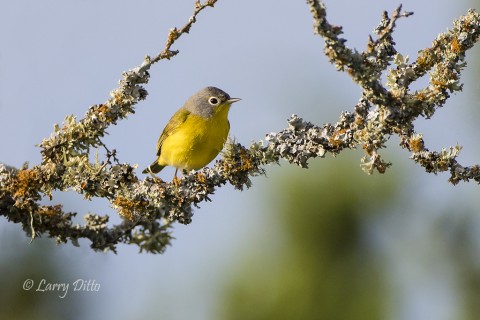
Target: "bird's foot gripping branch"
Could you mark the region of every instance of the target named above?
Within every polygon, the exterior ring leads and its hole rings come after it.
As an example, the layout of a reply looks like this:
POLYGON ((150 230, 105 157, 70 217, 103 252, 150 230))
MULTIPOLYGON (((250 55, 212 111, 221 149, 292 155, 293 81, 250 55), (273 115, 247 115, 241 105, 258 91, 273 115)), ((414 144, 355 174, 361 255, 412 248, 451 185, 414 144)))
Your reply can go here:
POLYGON ((170 49, 176 40, 189 31, 199 13, 204 9, 215 4, 217 0, 209 0, 202 4, 196 1, 193 15, 182 28, 170 30, 165 48, 153 58, 147 57, 141 65, 124 73, 119 87, 111 92, 111 98, 104 103, 90 107, 82 121, 68 115, 62 126, 55 126, 52 136, 41 143, 42 163, 32 167, 26 165, 19 169, 0 164, 0 214, 12 222, 21 224, 24 230, 32 237, 46 234, 61 243, 69 241, 76 245, 81 238, 89 239, 94 250, 115 250, 118 243, 135 244, 145 251, 155 253, 163 252, 170 243, 171 237, 169 230, 172 222, 189 223, 192 217, 192 207, 209 200, 216 189, 228 183, 241 190, 251 185, 250 177, 263 174, 265 164, 277 163, 282 159, 306 168, 309 159, 342 152, 346 149, 363 148, 366 156, 361 160, 361 168, 370 174, 376 171, 382 173, 391 165, 378 154, 391 135, 400 136, 400 146, 411 153, 411 158, 428 172, 450 171, 450 183, 473 180, 480 182, 480 166, 463 166, 456 161, 460 146, 454 146, 437 152, 427 150, 421 133, 415 132, 414 121, 419 117, 432 118, 437 109, 444 105, 450 94, 461 90, 460 74, 465 65, 465 52, 477 42, 480 32, 479 14, 472 9, 454 22, 453 28, 439 35, 429 48, 420 50, 415 61, 411 62, 394 48, 393 33, 398 19, 412 15, 398 8, 389 16, 385 11, 377 28, 375 37, 370 37, 363 52, 346 47, 346 39, 340 38, 342 28, 328 23, 325 5, 319 0, 307 0, 314 19, 314 32, 325 39, 325 55, 339 71, 345 71, 362 89, 361 97, 351 112, 342 112, 337 123, 317 126, 294 115, 288 121, 288 127, 279 133, 270 133, 264 142, 254 143, 247 148, 234 141, 227 141, 221 158, 212 167, 186 173, 182 178, 174 183, 167 183, 149 176, 138 178, 135 166, 119 162, 114 150, 109 150, 101 140, 107 128, 133 113, 136 104, 148 96, 143 86, 149 81, 149 69, 155 62, 174 57, 178 52, 170 49), (52 196, 54 190, 72 190, 81 194, 87 199, 106 198, 124 219, 119 225, 109 225, 109 217, 92 214, 85 215, 83 225, 72 222, 76 213, 64 212, 61 205, 44 205, 41 200, 52 196), (430 83, 422 89, 410 90, 410 84, 428 74, 430 83), (106 156, 103 161, 90 159, 89 155, 94 148, 104 148, 106 156), (382 85, 381 78, 385 74, 388 82, 382 85))

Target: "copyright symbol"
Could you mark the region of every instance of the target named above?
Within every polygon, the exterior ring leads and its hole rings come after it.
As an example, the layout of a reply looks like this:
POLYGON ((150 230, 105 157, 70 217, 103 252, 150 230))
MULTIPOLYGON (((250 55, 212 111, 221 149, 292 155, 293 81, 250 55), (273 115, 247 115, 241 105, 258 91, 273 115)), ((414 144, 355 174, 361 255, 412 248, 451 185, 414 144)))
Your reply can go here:
POLYGON ((24 281, 23 285, 23 289, 25 290, 29 290, 33 287, 34 283, 34 281, 32 279, 28 279, 24 281))

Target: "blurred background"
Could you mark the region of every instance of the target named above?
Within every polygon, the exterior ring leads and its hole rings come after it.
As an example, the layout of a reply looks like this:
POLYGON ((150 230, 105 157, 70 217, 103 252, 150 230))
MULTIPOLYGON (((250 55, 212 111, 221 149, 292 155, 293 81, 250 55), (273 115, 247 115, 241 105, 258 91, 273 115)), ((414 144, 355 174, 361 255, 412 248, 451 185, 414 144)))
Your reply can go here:
MULTIPOLYGON (((381 156, 394 164, 384 175, 366 176, 359 167, 362 151, 344 151, 338 158, 312 159, 308 171, 285 163, 267 167, 267 177, 253 178, 253 187, 241 193, 228 186, 218 190, 210 202, 196 209, 192 225, 176 225, 172 233, 176 239, 163 255, 139 254, 135 246, 119 246, 118 254, 93 252, 84 240, 78 248, 70 244, 57 246, 51 238, 36 239, 32 244, 20 227, 0 219, 0 319, 82 319, 86 318, 149 319, 480 319, 480 206, 479 187, 474 183, 447 184, 448 174, 431 175, 408 159, 410 154, 398 147, 398 138, 392 137, 381 156), (70 283, 69 293, 35 291, 42 279, 49 283, 70 283), (96 281, 99 291, 73 291, 73 282, 78 279, 96 281), (27 279, 34 280, 34 288, 27 292, 21 288, 27 279)), ((190 33, 174 44, 180 55, 154 66, 148 86, 149 97, 136 106, 136 113, 109 130, 107 146, 117 149, 119 160, 144 167, 152 161, 158 136, 169 118, 193 92, 212 84, 243 100, 230 110, 231 134, 246 145, 284 127, 292 112, 317 124, 336 121, 342 110, 353 110, 360 92, 347 75, 336 71, 323 54, 323 39, 313 35, 311 15, 305 1, 221 1, 201 14, 190 33)), ((121 77, 121 72, 139 65, 145 55, 153 55, 163 48, 169 28, 183 25, 192 13, 194 0, 164 1, 143 0, 137 1, 5 1, 0 4, 0 162, 18 167, 28 160, 32 166, 41 162, 38 144, 69 113, 81 118, 89 106, 104 102, 121 77)), ((465 166, 480 162, 478 143, 479 47, 467 52, 468 67, 463 73, 464 93, 455 95, 430 120, 418 119, 416 124, 430 150, 438 150, 458 143, 464 147, 459 159, 465 166)), ((425 1, 403 0, 404 9, 416 14, 398 22, 394 35, 398 51, 414 60, 418 50, 428 47, 436 36, 452 26, 452 21, 480 3, 473 1, 425 1)), ((329 22, 343 26, 348 46, 363 50, 384 9, 392 13, 399 1, 326 0, 329 22)), ((55 193, 53 203, 63 203, 65 210, 78 212, 78 223, 87 212, 110 215, 114 223, 120 220, 104 199, 84 200, 73 192, 55 193)), ((161 176, 166 179, 174 173, 165 169, 161 176)), ((426 85, 424 78, 416 86, 426 85)))

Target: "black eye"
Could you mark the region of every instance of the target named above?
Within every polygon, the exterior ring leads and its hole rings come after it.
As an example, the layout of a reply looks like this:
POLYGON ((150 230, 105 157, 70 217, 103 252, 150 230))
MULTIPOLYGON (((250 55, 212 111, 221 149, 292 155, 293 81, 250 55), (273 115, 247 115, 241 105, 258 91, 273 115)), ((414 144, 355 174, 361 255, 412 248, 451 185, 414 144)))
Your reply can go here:
POLYGON ((209 101, 210 104, 216 106, 214 105, 218 105, 219 101, 219 99, 215 97, 210 97, 208 101, 209 101))

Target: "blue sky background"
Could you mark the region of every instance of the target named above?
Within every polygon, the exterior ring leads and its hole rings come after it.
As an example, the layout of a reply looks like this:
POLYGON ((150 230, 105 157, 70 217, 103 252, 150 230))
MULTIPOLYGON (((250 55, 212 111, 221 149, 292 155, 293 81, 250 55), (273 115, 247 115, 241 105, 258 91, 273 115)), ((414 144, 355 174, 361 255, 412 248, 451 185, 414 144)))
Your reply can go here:
MULTIPOLYGON (((136 163, 142 169, 154 159, 156 139, 166 122, 192 93, 208 85, 214 85, 243 100, 234 105, 230 113, 231 134, 246 145, 286 126, 286 120, 293 112, 317 124, 335 121, 342 110, 353 110, 360 92, 347 75, 336 71, 323 54, 323 40, 312 33, 312 20, 306 1, 230 1, 220 0, 215 7, 204 10, 191 30, 173 46, 181 53, 170 61, 163 61, 152 67, 147 100, 137 105, 135 114, 108 130, 107 145, 116 149, 121 162, 136 163)), ((162 50, 170 27, 182 26, 192 14, 194 0, 168 1, 67 1, 50 0, 46 1, 3 1, 0 7, 0 37, 3 46, 0 55, 0 162, 19 167, 27 160, 33 165, 40 162, 39 148, 34 146, 53 131, 53 123, 61 123, 66 115, 74 114, 81 118, 89 106, 106 101, 124 71, 139 65, 147 54, 152 56, 162 50)), ((163 255, 138 254, 135 247, 119 246, 118 255, 94 253, 84 241, 79 249, 67 244, 54 249, 55 255, 67 264, 75 278, 94 279, 102 285, 99 293, 71 293, 68 299, 85 298, 95 313, 105 318, 129 318, 135 315, 152 315, 145 308, 165 319, 212 319, 224 276, 251 247, 274 242, 277 236, 267 225, 268 218, 261 214, 269 209, 268 178, 258 177, 249 191, 239 192, 230 187, 222 188, 212 197, 213 201, 196 210, 192 225, 175 225, 173 246, 163 255), (265 243, 250 240, 261 236, 265 243)), ((377 222, 380 226, 376 235, 385 251, 392 252, 392 275, 402 301, 392 311, 392 319, 449 319, 457 310, 453 280, 448 278, 448 263, 426 269, 418 259, 407 260, 399 258, 407 247, 421 243, 432 217, 421 215, 423 205, 445 207, 453 198, 478 209, 478 187, 472 183, 453 187, 446 182, 447 175, 429 175, 408 160, 409 154, 398 147, 395 137, 390 145, 394 170, 403 170, 411 183, 405 193, 414 192, 424 200, 406 205, 411 215, 393 216, 377 222), (408 232, 397 236, 407 242, 393 240, 388 231, 392 224, 403 224, 408 232)), ((422 132, 428 148, 437 150, 458 143, 464 146, 460 159, 464 164, 473 164, 479 160, 478 133, 475 124, 480 86, 476 74, 478 65, 471 57, 478 56, 479 48, 468 51, 468 60, 473 65, 463 72, 464 92, 456 95, 430 120, 418 119, 418 131, 422 132)), ((453 19, 465 13, 472 4, 464 1, 423 1, 403 0, 404 9, 416 12, 412 17, 400 20, 394 35, 398 51, 415 59, 417 51, 428 46, 437 35, 452 26, 453 19)), ((343 26, 348 46, 364 50, 368 36, 379 22, 383 10, 393 11, 399 1, 354 1, 326 1, 329 22, 343 26)), ((55 194, 54 203, 63 203, 66 210, 78 211, 80 217, 89 212, 112 215, 113 222, 120 221, 105 199, 98 199, 88 202, 72 192, 55 194)), ((15 259, 7 238, 22 232, 18 226, 0 220, 0 259, 15 259)), ((27 237, 14 237, 21 245, 19 250, 35 250, 36 242, 29 246, 27 237)), ((282 162, 282 167, 266 168, 270 174, 278 174, 290 165, 282 162)), ((420 246, 414 256, 422 257, 431 249, 420 246)), ((168 179, 174 172, 168 168, 161 176, 168 179)), ((46 246, 55 246, 52 240, 46 246)))

